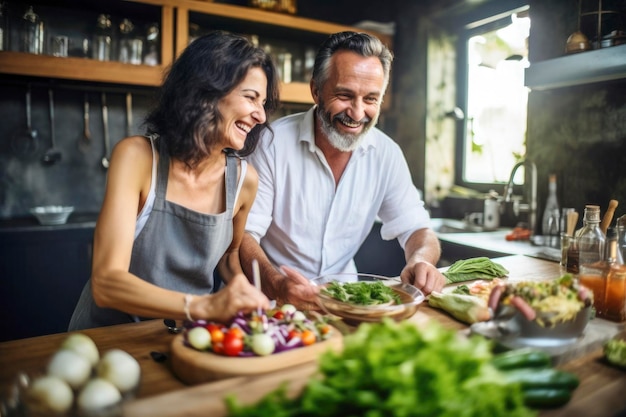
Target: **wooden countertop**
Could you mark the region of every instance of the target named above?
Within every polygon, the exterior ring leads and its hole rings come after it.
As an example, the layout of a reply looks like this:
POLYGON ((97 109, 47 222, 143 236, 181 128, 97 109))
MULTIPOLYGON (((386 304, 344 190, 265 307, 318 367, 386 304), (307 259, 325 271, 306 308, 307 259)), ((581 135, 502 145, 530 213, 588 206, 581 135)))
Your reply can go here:
MULTIPOLYGON (((291 380, 289 390, 300 389, 316 368, 315 363, 310 363, 258 377, 241 377, 190 387, 179 381, 170 370, 168 361, 160 363, 152 359, 150 352, 168 353, 174 335, 168 333, 160 319, 146 322, 91 329, 82 331, 93 339, 101 352, 114 348, 124 349, 139 361, 142 371, 142 380, 137 399, 124 405, 124 415, 157 417, 174 416, 215 416, 224 415, 222 398, 232 392, 245 401, 254 401, 286 380, 291 380)), ((602 360, 602 349, 596 345, 594 349, 564 363, 558 367, 574 372, 582 381, 569 404, 558 409, 540 412, 541 417, 574 416, 614 416, 619 410, 626 410, 626 372, 607 366, 602 360)), ((52 354, 66 337, 68 333, 61 333, 0 343, 0 392, 4 395, 19 371, 34 373, 41 371, 52 354)), ((495 260, 510 270, 510 280, 541 280, 554 278, 560 275, 557 263, 524 256, 508 256, 495 260)), ((430 308, 426 302, 410 320, 418 326, 431 320, 435 320, 452 329, 467 330, 467 326, 440 310, 430 308)), ((624 324, 605 322, 615 332, 624 330, 624 324)))

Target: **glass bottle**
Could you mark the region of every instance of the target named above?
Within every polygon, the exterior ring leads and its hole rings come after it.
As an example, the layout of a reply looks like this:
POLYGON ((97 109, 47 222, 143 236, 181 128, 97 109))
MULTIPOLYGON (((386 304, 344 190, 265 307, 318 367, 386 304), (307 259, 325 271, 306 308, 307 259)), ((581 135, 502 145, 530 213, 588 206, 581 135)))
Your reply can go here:
POLYGON ((584 211, 583 222, 583 226, 576 234, 578 243, 579 257, 579 265, 587 264, 591 264, 604 258, 606 237, 600 228, 600 207, 596 205, 587 205, 584 211))
POLYGON ((93 58, 100 61, 111 61, 113 38, 113 29, 111 20, 109 15, 104 14, 100 14, 97 19, 96 29, 94 34, 94 38, 92 48, 93 54, 93 58))
POLYGON ((8 37, 9 32, 8 21, 5 2, 0 1, 0 51, 4 51, 9 50, 9 46, 8 37))
POLYGON ((576 244, 578 255, 579 282, 593 292, 594 304, 596 311, 596 315, 603 317, 606 312, 605 295, 606 291, 605 254, 604 250, 605 246, 605 237, 599 226, 600 222, 600 210, 599 206, 593 205, 586 205, 583 220, 583 226, 576 234, 576 244))
POLYGON ((557 196, 557 180, 556 175, 552 174, 549 177, 549 189, 548 196, 544 210, 542 220, 542 234, 545 236, 558 235, 559 229, 559 206, 557 196))
POLYGON ((620 322, 626 321, 626 265, 625 265, 618 247, 618 234, 616 228, 609 228, 607 231, 607 257, 605 271, 605 307, 603 317, 609 320, 620 322))
POLYGON ((142 63, 143 40, 135 35, 135 28, 132 22, 128 19, 123 19, 119 26, 120 32, 119 48, 118 60, 123 63, 128 63, 137 65, 142 63))
POLYGON ((148 27, 146 37, 146 43, 145 54, 143 58, 143 63, 147 65, 154 66, 158 65, 160 61, 160 29, 158 23, 153 23, 148 27))
POLYGON ((33 6, 29 6, 22 18, 21 47, 20 51, 35 54, 43 54, 44 27, 44 23, 34 11, 33 6))
POLYGON ((616 222, 617 231, 618 235, 618 242, 617 244, 618 250, 621 253, 622 259, 626 259, 626 214, 618 218, 616 222))

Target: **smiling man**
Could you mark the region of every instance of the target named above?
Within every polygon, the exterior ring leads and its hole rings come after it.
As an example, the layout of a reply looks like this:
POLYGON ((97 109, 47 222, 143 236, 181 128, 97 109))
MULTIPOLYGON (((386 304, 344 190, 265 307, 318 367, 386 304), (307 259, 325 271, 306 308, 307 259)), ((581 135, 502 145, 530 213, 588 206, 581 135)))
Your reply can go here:
POLYGON ((318 52, 310 85, 315 105, 307 112, 287 116, 276 121, 271 125, 274 135, 264 135, 256 151, 247 158, 259 173, 259 184, 257 197, 249 215, 244 238, 240 250, 241 261, 247 276, 251 278, 251 263, 254 258, 259 261, 264 293, 282 303, 289 302, 301 308, 310 307, 316 296, 317 289, 308 280, 324 274, 356 271, 353 258, 368 235, 377 217, 384 222, 380 233, 385 240, 397 239, 404 250, 407 263, 401 274, 402 280, 415 285, 426 293, 441 289, 446 280, 434 267, 440 256, 439 242, 434 232, 428 228, 429 216, 411 179, 409 169, 401 149, 392 139, 375 127, 389 78, 393 54, 376 38, 365 33, 341 32, 330 36, 318 52))

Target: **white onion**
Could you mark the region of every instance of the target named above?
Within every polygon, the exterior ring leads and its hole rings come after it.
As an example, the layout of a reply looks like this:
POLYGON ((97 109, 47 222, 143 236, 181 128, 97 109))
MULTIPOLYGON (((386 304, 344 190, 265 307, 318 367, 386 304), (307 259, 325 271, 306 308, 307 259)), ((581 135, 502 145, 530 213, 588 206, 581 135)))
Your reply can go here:
POLYGON ((46 375, 35 379, 29 387, 26 396, 26 404, 30 412, 35 415, 42 414, 63 414, 69 411, 73 404, 74 396, 72 390, 67 382, 57 376, 46 375))
POLYGON ((80 354, 89 360, 91 366, 95 366, 97 363, 100 357, 98 349, 94 341, 87 335, 80 333, 74 333, 67 337, 62 344, 61 348, 73 350, 80 354))
POLYGON ((187 336, 188 341, 191 346, 198 350, 205 350, 211 346, 211 335, 207 329, 203 327, 195 327, 188 331, 187 336))
POLYGON ((92 367, 89 361, 83 356, 72 350, 66 349, 62 349, 54 353, 48 365, 47 370, 48 375, 55 376, 60 378, 65 381, 74 389, 78 389, 86 383, 92 372, 92 367))
POLYGON ((104 353, 96 368, 98 376, 112 383, 120 392, 125 393, 130 391, 137 387, 139 383, 141 372, 140 366, 136 359, 126 352, 119 349, 113 349, 104 353))
POLYGON ((269 355, 273 353, 275 349, 275 342, 269 334, 263 333, 253 334, 251 341, 251 345, 253 352, 260 356, 265 356, 269 355))
POLYGON ((86 412, 91 412, 103 409, 111 406, 121 401, 122 396, 119 390, 110 382, 101 378, 93 378, 88 382, 80 392, 78 396, 77 403, 79 410, 86 412))

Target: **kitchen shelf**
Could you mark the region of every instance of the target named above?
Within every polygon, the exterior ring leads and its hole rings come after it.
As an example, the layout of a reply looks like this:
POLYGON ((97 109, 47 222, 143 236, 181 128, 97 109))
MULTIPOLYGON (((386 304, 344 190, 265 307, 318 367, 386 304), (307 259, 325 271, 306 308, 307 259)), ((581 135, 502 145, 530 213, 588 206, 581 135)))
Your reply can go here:
MULTIPOLYGON (((0 74, 53 78, 82 81, 154 87, 160 86, 165 69, 189 43, 189 32, 190 14, 200 15, 212 22, 211 29, 238 28, 244 33, 260 32, 298 42, 315 40, 316 47, 328 34, 347 30, 368 32, 374 34, 391 47, 391 36, 343 25, 247 7, 193 0, 125 0, 116 4, 123 10, 124 5, 143 4, 161 8, 161 66, 134 65, 111 61, 104 62, 85 58, 67 57, 58 57, 9 51, 0 51, 0 74)), ((308 82, 292 82, 281 85, 281 102, 313 104, 308 82)))
POLYGON ((145 86, 156 86, 161 85, 163 66, 134 65, 111 61, 100 61, 84 58, 66 57, 57 57, 46 55, 37 55, 19 52, 3 51, 0 55, 0 73, 17 75, 87 81, 145 86))
POLYGON ((161 42, 161 65, 155 66, 129 64, 113 61, 100 61, 88 58, 66 57, 56 57, 49 55, 38 55, 20 52, 6 51, 0 51, 0 74, 8 74, 26 76, 54 78, 70 80, 86 81, 143 86, 159 86, 162 81, 162 75, 166 66, 173 60, 173 36, 174 8, 169 0, 163 0, 159 4, 149 1, 140 0, 132 3, 151 4, 160 7, 161 20, 160 24, 162 33, 161 42))
MULTIPOLYGON (((386 35, 349 26, 253 8, 194 0, 179 0, 176 4, 176 20, 175 55, 179 55, 189 43, 189 31, 190 15, 199 13, 214 21, 213 27, 218 28, 229 27, 238 27, 243 29, 248 33, 262 33, 293 40, 315 40, 316 46, 330 34, 343 31, 357 31, 370 33, 378 37, 382 42, 391 47, 392 38, 386 35)), ((280 84, 280 96, 282 102, 309 104, 313 103, 308 82, 292 82, 280 84)), ((385 104, 391 101, 386 99, 385 104)))
POLYGON ((578 53, 530 64, 525 73, 525 85, 533 90, 545 90, 594 83, 626 79, 626 45, 619 45, 591 51, 578 53))

